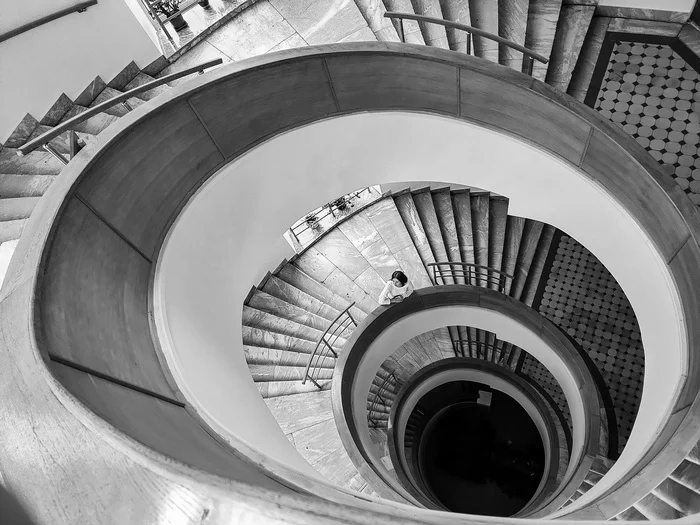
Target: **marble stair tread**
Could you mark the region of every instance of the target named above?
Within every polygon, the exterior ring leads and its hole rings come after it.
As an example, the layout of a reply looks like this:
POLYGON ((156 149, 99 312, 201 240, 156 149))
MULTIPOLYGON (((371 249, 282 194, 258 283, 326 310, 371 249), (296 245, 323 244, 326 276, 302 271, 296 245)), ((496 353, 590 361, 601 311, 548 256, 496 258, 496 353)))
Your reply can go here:
MULTIPOLYGON (((455 217, 452 205, 451 193, 448 187, 443 189, 437 190, 431 192, 434 206, 448 258, 451 262, 462 262, 460 249, 456 226, 455 217)), ((465 284, 464 277, 455 277, 456 284, 465 284)))
MULTIPOLYGON (((441 0, 440 2, 444 19, 466 25, 471 25, 471 19, 469 5, 469 0, 441 0)), ((466 32, 457 30, 452 28, 447 28, 447 36, 449 44, 451 50, 466 53, 467 48, 466 46, 467 36, 466 32)))
MULTIPOLYGON (((285 350, 274 349, 248 345, 244 345, 244 349, 246 361, 249 365, 299 366, 307 366, 309 359, 309 354, 285 350)), ((334 368, 336 360, 332 357, 321 357, 314 361, 321 368, 334 368)))
POLYGON ((41 197, 17 197, 15 198, 3 198, 0 202, 0 221, 12 221, 26 219, 30 216, 33 210, 41 197))
POLYGON ((572 73, 576 64, 595 10, 595 5, 574 5, 566 3, 562 6, 545 80, 548 84, 561 91, 566 92, 571 79, 572 73))
POLYGON ((696 514, 700 512, 700 494, 697 492, 669 478, 667 478, 653 490, 653 493, 684 515, 696 514))
POLYGON ((330 326, 330 321, 309 312, 300 307, 258 290, 256 290, 246 305, 254 308, 303 325, 317 330, 324 331, 330 326))
MULTIPOLYGON (((530 0, 526 30, 525 47, 532 50, 545 57, 550 58, 557 29, 558 22, 562 5, 562 0, 530 0)), ((533 68, 533 77, 540 81, 544 81, 547 73, 548 65, 535 61, 533 68)))
MULTIPOLYGON (((156 79, 142 72, 140 72, 120 91, 125 92, 135 88, 153 81, 156 79)), ((134 97, 144 100, 150 100, 161 94, 168 92, 170 88, 167 84, 163 85, 157 86, 145 92, 139 94, 134 97)))
POLYGON ((3 145, 8 148, 17 148, 26 143, 34 132, 37 126, 39 126, 39 121, 30 114, 26 114, 19 123, 18 123, 5 141, 3 145))
MULTIPOLYGON (((121 91, 110 87, 107 87, 87 106, 91 108, 123 94, 121 91)), ((103 111, 106 113, 113 116, 120 117, 124 116, 130 111, 121 102, 103 111)), ((132 110, 133 109, 138 106, 135 104, 142 104, 144 101, 140 101, 133 105, 132 106, 133 101, 139 99, 131 98, 126 100, 126 102, 132 110)))
POLYGON ((456 228, 456 232, 460 249, 460 256, 462 261, 466 263, 475 264, 474 246, 471 207, 470 190, 465 190, 451 191, 452 206, 456 228))
POLYGON ((416 250, 423 265, 427 267, 428 264, 436 262, 430 247, 427 235, 424 229, 417 210, 413 197, 410 192, 405 192, 398 195, 394 196, 394 202, 400 216, 416 250))
POLYGON ((267 348, 290 352, 295 352, 305 354, 312 354, 316 348, 316 343, 305 339, 279 333, 272 332, 263 328, 252 327, 243 325, 242 328, 242 340, 244 345, 267 348))
POLYGON ((375 36, 378 41, 383 41, 398 42, 399 38, 395 29, 390 20, 384 17, 386 9, 381 0, 355 0, 355 4, 375 36))
POLYGON ((50 153, 43 151, 35 151, 23 156, 18 156, 15 149, 9 148, 0 148, 0 173, 5 173, 23 175, 58 175, 64 165, 50 153))
MULTIPOLYGON (((418 23, 410 20, 405 20, 403 23, 405 42, 408 43, 425 45, 426 43, 418 23)), ((411 0, 382 0, 385 6, 387 11, 403 13, 415 14, 415 12, 411 0)))
MULTIPOLYGON (((469 0, 471 23, 472 26, 495 35, 499 35, 499 23, 498 2, 495 0, 469 0)), ((475 55, 495 63, 499 62, 499 44, 491 40, 482 37, 474 36, 473 38, 475 55)))
MULTIPOLYGON (((490 195, 487 193, 471 193, 470 198, 475 260, 476 264, 482 266, 488 266, 489 262, 489 229, 490 195)), ((486 280, 480 276, 477 281, 482 286, 486 286, 486 280)))
MULTIPOLYGON (((255 382, 290 381, 302 381, 306 376, 306 366, 287 366, 265 365, 256 365, 249 365, 249 369, 252 377, 255 382)), ((318 381, 320 380, 327 381, 332 379, 333 369, 325 368, 317 368, 314 372, 314 379, 318 381)))
MULTIPOLYGON (((266 382, 256 382, 255 385, 263 398, 268 398, 314 392, 318 392, 319 388, 308 380, 304 385, 299 381, 268 381, 266 382)), ((321 390, 330 390, 331 386, 331 381, 321 383, 321 390)))
MULTIPOLYGON (((524 45, 528 17, 528 13, 530 0, 498 0, 498 24, 499 36, 520 45, 524 45)), ((499 63, 505 66, 518 71, 522 71, 523 61, 523 54, 515 50, 508 46, 502 45, 499 48, 499 63)))
MULTIPOLYGON (((69 132, 65 132, 48 142, 58 153, 65 155, 69 155, 70 151, 69 136, 69 132)), ((41 135, 53 129, 52 127, 45 125, 38 125, 32 134, 28 137, 27 142, 31 141, 37 138, 41 135)))
POLYGON ((74 103, 64 92, 57 99, 48 111, 44 115, 40 121, 40 124, 48 126, 54 126, 58 124, 61 119, 74 103))
POLYGON ((114 89, 123 90, 126 85, 142 72, 138 65, 133 61, 132 61, 128 64, 108 82, 107 86, 114 89))
POLYGON ((694 463, 698 465, 700 465, 700 441, 698 441, 695 446, 691 450, 686 457, 686 461, 689 461, 694 463))
MULTIPOLYGON (((339 313, 347 308, 351 302, 339 295, 334 293, 333 291, 305 273, 294 264, 288 263, 283 265, 279 272, 274 276, 334 309, 339 313)), ((355 306, 350 309, 351 315, 359 322, 366 317, 366 313, 355 306)))
POLYGON ((511 348, 510 354, 508 359, 507 366, 509 368, 513 371, 517 368, 517 364, 520 357, 522 353, 522 349, 518 347, 513 345, 511 348))
MULTIPOLYGON (((426 45, 445 49, 449 49, 447 34, 445 27, 437 24, 425 23, 419 23, 420 28, 426 45)), ((444 18, 441 7, 440 2, 435 0, 413 0, 412 3, 416 14, 433 18, 442 19, 444 18)))
MULTIPOLYGON (((429 189, 412 192, 414 202, 422 225, 427 237, 432 252, 436 262, 445 262, 449 261, 447 251, 442 236, 436 212, 429 189)), ((454 284, 454 280, 450 274, 443 278, 444 284, 454 284)))
POLYGON ((645 521, 649 519, 646 516, 633 507, 630 508, 617 515, 614 519, 618 521, 645 521))
MULTIPOLYGON (((501 197, 490 196, 489 213, 489 236, 488 259, 488 266, 498 270, 502 270, 502 265, 508 213, 508 199, 501 197)), ((492 282, 491 289, 497 289, 498 285, 492 282)))
POLYGON ((340 311, 274 275, 270 275, 262 287, 262 291, 277 298, 297 306, 315 315, 323 318, 329 321, 333 321, 338 315, 340 311))
MULTIPOLYGON (((521 242, 526 219, 519 217, 509 215, 507 219, 504 246, 503 258, 501 270, 510 276, 514 276, 521 242)), ((505 285, 505 293, 510 294, 513 282, 513 279, 507 279, 505 285)))
MULTIPOLYGON (((294 265, 302 271, 322 284, 349 304, 354 302, 356 308, 368 314, 379 306, 377 300, 382 286, 381 279, 371 267, 367 264, 366 272, 370 275, 370 284, 379 289, 374 296, 368 294, 366 289, 348 276, 331 262, 312 245, 298 258, 294 261, 294 265)), ((363 280, 366 274, 362 272, 355 278, 367 287, 367 283, 363 280)))
POLYGON ((532 306, 542 277, 549 252, 552 247, 552 242, 557 229, 550 225, 544 225, 537 248, 520 300, 524 302, 527 306, 532 306))
POLYGON ((6 221, 0 222, 0 243, 14 240, 19 239, 22 233, 24 226, 26 222, 26 219, 19 219, 21 220, 6 221))
POLYGON ((34 175, 12 174, 0 174, 0 198, 33 197, 39 197, 43 195, 55 178, 55 175, 34 175))
POLYGON ((568 94, 580 102, 584 102, 590 86, 600 55, 610 22, 610 18, 594 16, 592 20, 582 46, 582 48, 571 78, 567 91, 568 94))
POLYGON ((700 465, 686 459, 674 470, 674 471, 670 476, 670 478, 699 493, 700 493, 700 465))
POLYGON ((89 106, 92 102, 99 94, 103 90, 107 87, 107 85, 100 76, 96 76, 74 100, 74 105, 85 106, 85 107, 89 106))
MULTIPOLYGON (((73 130, 96 136, 105 129, 118 120, 119 118, 105 113, 99 113, 77 124, 72 127, 73 130)), ((66 114, 61 121, 61 123, 80 114, 88 109, 86 107, 78 105, 74 105, 66 114)))
POLYGON ((518 254, 518 258, 511 290, 510 295, 514 298, 519 300, 522 295, 534 256, 536 252, 544 224, 538 221, 527 219, 525 224, 518 254))
MULTIPOLYGON (((305 339, 316 344, 325 333, 321 330, 314 329, 294 321, 283 318, 245 305, 243 309, 242 321, 244 326, 259 328, 270 331, 274 333, 292 336, 301 339, 305 339)), ((346 340, 343 338, 338 338, 335 342, 334 346, 340 349, 346 340)))
POLYGON ((677 519, 683 517, 683 514, 658 497, 654 493, 650 493, 635 504, 635 508, 649 520, 668 520, 677 519))

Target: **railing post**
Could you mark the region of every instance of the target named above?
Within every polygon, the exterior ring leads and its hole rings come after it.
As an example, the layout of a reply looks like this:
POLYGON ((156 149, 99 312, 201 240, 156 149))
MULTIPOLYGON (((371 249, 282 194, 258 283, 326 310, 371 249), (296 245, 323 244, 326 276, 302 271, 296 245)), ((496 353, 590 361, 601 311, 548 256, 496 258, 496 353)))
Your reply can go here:
POLYGON ((530 56, 529 58, 528 56, 527 74, 530 76, 532 76, 533 72, 534 62, 534 58, 530 56))
POLYGON ((163 31, 173 46, 176 51, 179 48, 165 26, 160 19, 159 16, 152 7, 150 0, 143 0, 144 5, 145 4, 151 15, 155 20, 163 31))
POLYGON ((405 38, 404 23, 403 19, 399 19, 398 30, 399 37, 401 42, 405 44, 405 38))
POLYGON ((472 34, 469 32, 467 32, 467 51, 466 51, 468 55, 472 55, 472 34))
POLYGON ((74 158, 81 149, 78 143, 78 138, 77 133, 72 129, 69 133, 69 155, 70 159, 74 158))
POLYGON ((52 155, 65 165, 67 165, 68 161, 56 150, 54 148, 51 144, 47 143, 46 143, 42 145, 43 148, 52 155))
POLYGON ((129 112, 133 110, 133 109, 127 101, 124 101, 121 103, 124 108, 129 112))

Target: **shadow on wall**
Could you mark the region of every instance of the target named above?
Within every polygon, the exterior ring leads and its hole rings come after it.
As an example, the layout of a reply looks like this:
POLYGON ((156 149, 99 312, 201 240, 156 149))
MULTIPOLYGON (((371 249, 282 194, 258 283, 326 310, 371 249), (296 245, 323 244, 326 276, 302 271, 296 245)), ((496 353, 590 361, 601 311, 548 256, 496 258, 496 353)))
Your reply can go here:
POLYGON ((29 514, 15 496, 7 490, 4 486, 0 485, 0 516, 2 516, 2 521, 3 525, 38 525, 38 522, 32 520, 29 514))

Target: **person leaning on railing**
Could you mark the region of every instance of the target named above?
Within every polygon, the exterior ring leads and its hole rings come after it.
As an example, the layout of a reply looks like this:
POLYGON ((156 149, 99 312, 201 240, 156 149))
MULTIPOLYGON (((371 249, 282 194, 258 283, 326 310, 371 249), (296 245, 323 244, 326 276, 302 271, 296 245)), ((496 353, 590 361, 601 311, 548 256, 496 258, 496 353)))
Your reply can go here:
POLYGON ((407 276, 401 271, 397 270, 392 274, 391 279, 387 282, 378 299, 379 304, 386 305, 399 302, 410 295, 413 291, 413 287, 409 281, 407 276))

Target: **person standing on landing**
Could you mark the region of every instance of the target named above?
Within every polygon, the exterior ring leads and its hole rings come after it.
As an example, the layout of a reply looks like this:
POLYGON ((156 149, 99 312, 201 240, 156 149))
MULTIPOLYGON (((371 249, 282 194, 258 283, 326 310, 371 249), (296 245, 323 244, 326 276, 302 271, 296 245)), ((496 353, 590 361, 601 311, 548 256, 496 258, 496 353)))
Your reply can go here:
POLYGON ((396 303, 401 301, 413 292, 413 288, 406 275, 401 271, 396 270, 392 275, 391 279, 387 282, 378 299, 379 304, 386 305, 396 303))

